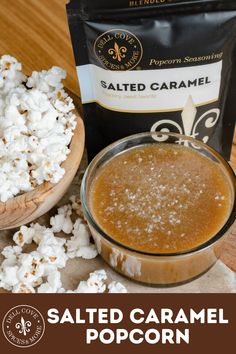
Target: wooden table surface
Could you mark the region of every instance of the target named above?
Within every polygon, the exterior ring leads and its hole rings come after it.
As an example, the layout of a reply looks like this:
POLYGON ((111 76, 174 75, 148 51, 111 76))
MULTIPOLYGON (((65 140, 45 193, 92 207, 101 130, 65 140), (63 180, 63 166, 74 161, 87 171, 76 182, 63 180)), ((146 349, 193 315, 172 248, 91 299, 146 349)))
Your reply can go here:
POLYGON ((70 38, 65 8, 66 0, 0 0, 0 54, 10 54, 16 57, 23 65, 25 73, 28 74, 33 70, 39 70, 46 69, 54 65, 60 66, 66 70, 68 74, 66 81, 66 86, 72 91, 79 94, 79 88, 75 68, 73 53, 70 38))
MULTIPOLYGON (((66 0, 0 0, 0 55, 9 54, 16 57, 23 65, 25 73, 28 74, 33 70, 38 70, 47 69, 54 65, 64 68, 67 72, 67 78, 64 85, 79 96, 79 87, 77 79, 73 54, 70 38, 65 8, 66 0)), ((236 271, 236 226, 234 226, 233 235, 229 242, 225 260, 228 265, 236 271)), ((231 163, 236 171, 236 145, 232 152, 231 163)))

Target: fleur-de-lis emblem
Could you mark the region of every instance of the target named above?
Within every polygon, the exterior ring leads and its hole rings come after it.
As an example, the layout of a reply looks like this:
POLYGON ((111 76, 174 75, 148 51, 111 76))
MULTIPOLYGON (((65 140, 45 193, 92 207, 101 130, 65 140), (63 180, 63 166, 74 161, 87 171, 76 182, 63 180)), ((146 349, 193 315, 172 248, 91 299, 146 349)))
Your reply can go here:
POLYGON ((15 326, 19 333, 24 335, 25 337, 27 333, 30 332, 31 322, 29 321, 25 321, 23 317, 21 317, 21 321, 17 323, 16 324, 15 326))
POLYGON ((112 56, 112 58, 119 61, 120 63, 123 57, 124 59, 126 55, 124 54, 127 52, 127 48, 123 46, 121 47, 119 47, 119 46, 115 41, 114 48, 110 48, 108 51, 108 54, 112 56))
MULTIPOLYGON (((151 128, 151 132, 164 132, 168 133, 170 131, 189 136, 195 138, 201 139, 205 143, 207 143, 209 139, 209 135, 202 135, 201 129, 209 131, 215 126, 218 121, 220 115, 220 111, 217 107, 209 110, 204 113, 195 121, 197 109, 194 103, 191 95, 190 95, 181 114, 182 121, 183 127, 178 123, 172 120, 167 119, 161 120, 155 123, 151 128), (167 127, 172 126, 171 130, 167 127)), ((168 136, 163 134, 163 135, 154 136, 153 138, 158 141, 164 141, 168 139, 168 136)), ((184 143, 184 145, 188 145, 188 142, 179 140, 179 144, 184 143)))

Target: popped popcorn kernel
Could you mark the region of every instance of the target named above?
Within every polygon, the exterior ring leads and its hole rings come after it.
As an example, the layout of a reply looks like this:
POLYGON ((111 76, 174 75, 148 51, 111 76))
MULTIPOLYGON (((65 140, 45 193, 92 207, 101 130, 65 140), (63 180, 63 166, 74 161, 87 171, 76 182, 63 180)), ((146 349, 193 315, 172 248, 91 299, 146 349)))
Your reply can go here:
POLYGON ((76 116, 73 112, 74 106, 73 101, 63 89, 62 81, 66 76, 66 72, 62 69, 55 66, 50 69, 39 72, 34 71, 31 76, 27 78, 22 71, 22 65, 15 58, 8 55, 3 55, 0 59, 0 169, 0 201, 5 202, 20 193, 27 193, 46 181, 53 183, 57 183, 63 178, 65 171, 61 166, 62 162, 65 161, 70 151, 69 147, 76 125, 76 116))
POLYGON ((119 282, 114 281, 112 282, 108 285, 109 293, 127 293, 127 290, 125 286, 119 282))

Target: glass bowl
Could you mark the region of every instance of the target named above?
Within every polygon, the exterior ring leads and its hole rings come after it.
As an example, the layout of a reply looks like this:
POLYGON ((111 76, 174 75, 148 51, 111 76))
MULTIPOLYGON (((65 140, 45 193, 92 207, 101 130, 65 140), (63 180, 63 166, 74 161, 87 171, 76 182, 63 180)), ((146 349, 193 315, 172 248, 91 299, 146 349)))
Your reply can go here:
POLYGON ((81 189, 81 201, 84 214, 87 221, 99 253, 106 262, 119 273, 136 281, 154 285, 171 285, 187 281, 196 277, 208 270, 216 261, 220 256, 224 242, 236 217, 236 205, 235 201, 236 189, 236 180, 234 172, 226 161, 214 150, 205 144, 193 138, 175 133, 157 132, 152 133, 148 132, 134 135, 128 137, 120 140, 110 145, 100 152, 93 160, 88 167, 83 178, 81 189), (114 240, 111 236, 105 233, 97 223, 92 214, 90 204, 90 196, 91 188, 94 178, 101 167, 114 157, 132 148, 149 144, 160 144, 158 143, 178 144, 182 144, 197 151, 211 160, 220 166, 229 184, 232 195, 232 199, 230 215, 222 228, 209 240, 194 249, 184 251, 177 253, 149 253, 135 250, 114 240))

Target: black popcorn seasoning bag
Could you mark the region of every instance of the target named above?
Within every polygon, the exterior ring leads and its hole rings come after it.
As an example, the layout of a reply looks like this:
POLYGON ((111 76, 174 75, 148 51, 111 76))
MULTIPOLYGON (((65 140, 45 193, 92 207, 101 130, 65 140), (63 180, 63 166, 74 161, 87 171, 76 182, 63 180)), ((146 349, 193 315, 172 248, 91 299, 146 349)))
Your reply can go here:
POLYGON ((236 1, 218 0, 184 0, 72 0, 67 6, 67 12, 80 86, 84 113, 88 154, 90 159, 105 146, 118 139, 135 133, 149 131, 169 131, 189 135, 203 141, 213 147, 229 160, 235 123, 236 107, 236 1))

